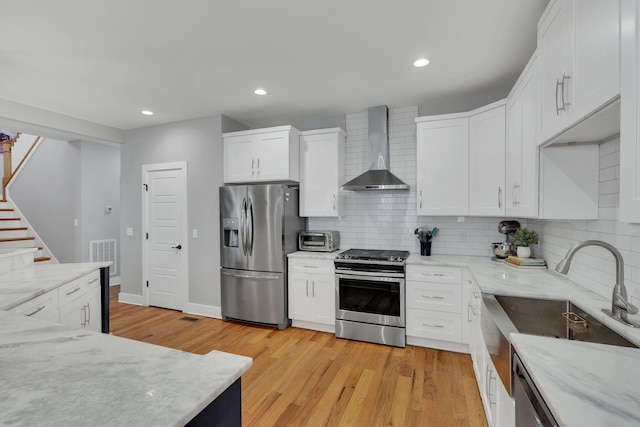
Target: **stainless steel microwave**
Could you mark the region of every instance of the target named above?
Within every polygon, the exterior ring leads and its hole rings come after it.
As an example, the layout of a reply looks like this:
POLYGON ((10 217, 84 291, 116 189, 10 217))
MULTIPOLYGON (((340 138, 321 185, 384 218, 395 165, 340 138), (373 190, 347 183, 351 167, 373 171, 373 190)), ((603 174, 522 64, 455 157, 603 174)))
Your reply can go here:
POLYGON ((339 249, 340 237, 338 231, 301 231, 298 236, 299 248, 302 251, 330 252, 339 249))

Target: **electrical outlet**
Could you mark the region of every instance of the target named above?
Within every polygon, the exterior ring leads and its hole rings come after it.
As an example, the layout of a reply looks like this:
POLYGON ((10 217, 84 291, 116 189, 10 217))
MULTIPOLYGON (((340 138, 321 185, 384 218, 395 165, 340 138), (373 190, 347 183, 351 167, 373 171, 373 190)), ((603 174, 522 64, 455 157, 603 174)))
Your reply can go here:
POLYGON ((463 216, 459 216, 458 218, 457 216, 457 222, 462 223, 460 222, 464 222, 465 218, 463 216))
POLYGON ((126 235, 129 236, 133 236, 134 232, 132 227, 127 227, 126 230, 126 235))
POLYGON ((192 237, 195 239, 198 238, 198 231, 197 229, 193 229, 192 233, 192 237))

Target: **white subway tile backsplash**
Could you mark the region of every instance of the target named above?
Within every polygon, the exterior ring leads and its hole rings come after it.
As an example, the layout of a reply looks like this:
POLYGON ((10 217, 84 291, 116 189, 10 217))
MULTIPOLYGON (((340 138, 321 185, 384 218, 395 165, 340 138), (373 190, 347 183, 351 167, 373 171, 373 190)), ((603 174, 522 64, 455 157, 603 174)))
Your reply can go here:
MULTIPOLYGON (((432 254, 492 256, 490 243, 504 241, 504 236, 497 231, 498 222, 505 218, 464 217, 464 222, 458 222, 456 217, 417 217, 416 212, 416 128, 414 120, 418 115, 418 107, 391 108, 389 114, 390 170, 412 187, 409 192, 369 193, 346 193, 346 215, 342 218, 309 218, 308 225, 309 229, 327 229, 341 231, 341 249, 353 248, 390 249, 408 250, 415 253, 419 253, 419 244, 413 232, 416 227, 439 227, 440 231, 432 246, 432 254)), ((537 230, 540 235, 540 243, 532 248, 534 255, 544 257, 552 270, 570 247, 577 242, 590 239, 604 240, 616 246, 622 252, 625 262, 626 284, 629 294, 636 304, 640 303, 640 224, 619 223, 619 138, 600 144, 599 205, 599 220, 580 221, 518 219, 522 225, 537 230)), ((611 290, 615 280, 615 264, 611 255, 600 248, 586 248, 577 253, 568 277, 606 298, 610 298, 611 290)), ((369 169, 368 134, 368 112, 346 115, 347 139, 345 163, 347 181, 369 169)))

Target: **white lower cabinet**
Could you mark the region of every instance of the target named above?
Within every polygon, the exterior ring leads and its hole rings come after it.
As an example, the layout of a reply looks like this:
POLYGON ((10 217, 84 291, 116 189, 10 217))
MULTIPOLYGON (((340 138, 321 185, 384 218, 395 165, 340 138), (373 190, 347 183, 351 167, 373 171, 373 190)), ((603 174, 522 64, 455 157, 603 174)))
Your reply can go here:
POLYGON ((9 312, 59 323, 74 329, 83 328, 101 332, 102 328, 100 271, 97 270, 65 284, 42 295, 9 310, 9 312))
POLYGON ((30 300, 7 311, 12 313, 54 322, 59 323, 58 298, 58 290, 55 289, 30 300))
POLYGON ((515 403, 504 386, 496 370, 482 336, 481 321, 481 308, 482 302, 480 289, 475 283, 470 273, 465 270, 464 281, 469 286, 468 293, 469 297, 467 306, 469 317, 469 348, 472 360, 473 368, 487 419, 489 427, 515 427, 515 403))
POLYGON ((100 284, 96 287, 80 296, 78 299, 60 308, 60 323, 71 328, 78 329, 89 329, 97 332, 101 332, 101 303, 100 284))
POLYGON ((289 314, 293 326, 334 333, 335 329, 335 278, 333 260, 315 259, 289 258, 288 292, 289 314))
POLYGON ((462 275, 461 268, 435 267, 409 264, 406 270, 406 332, 408 344, 437 348, 453 351, 468 352, 466 328, 467 315, 466 304, 466 294, 463 290, 462 275))

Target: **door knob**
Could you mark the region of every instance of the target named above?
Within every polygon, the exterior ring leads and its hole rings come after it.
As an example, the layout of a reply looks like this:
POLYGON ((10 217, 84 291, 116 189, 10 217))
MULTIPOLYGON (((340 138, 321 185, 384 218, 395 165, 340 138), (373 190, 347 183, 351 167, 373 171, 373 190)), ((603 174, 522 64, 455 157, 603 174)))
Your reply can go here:
POLYGON ((176 245, 178 246, 172 246, 173 249, 176 249, 181 250, 182 248, 182 246, 180 245, 176 245))

